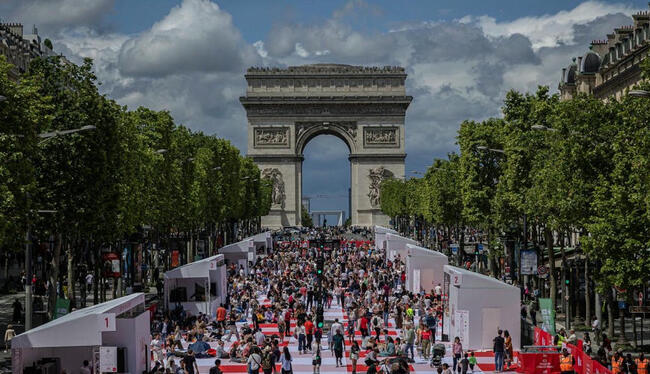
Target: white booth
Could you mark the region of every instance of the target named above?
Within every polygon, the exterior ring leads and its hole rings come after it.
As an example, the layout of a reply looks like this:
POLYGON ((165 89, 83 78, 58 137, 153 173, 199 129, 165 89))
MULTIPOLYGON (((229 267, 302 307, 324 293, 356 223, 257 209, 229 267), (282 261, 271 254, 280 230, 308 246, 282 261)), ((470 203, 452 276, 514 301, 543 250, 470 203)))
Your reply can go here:
POLYGON ((75 311, 14 337, 11 342, 12 350, 12 374, 22 374, 25 368, 36 365, 39 369, 38 373, 57 374, 64 370, 68 373, 77 373, 85 360, 89 362, 94 372, 139 373, 149 369, 150 313, 145 307, 145 298, 143 293, 136 293, 103 303, 75 311))
POLYGON ((406 256, 408 255, 408 251, 407 244, 415 245, 419 244, 416 241, 399 235, 390 233, 385 233, 386 256, 387 260, 393 261, 399 256, 402 261, 405 261, 406 256))
POLYGON ((239 242, 230 244, 223 247, 218 250, 218 254, 223 254, 227 265, 236 264, 239 269, 240 264, 244 269, 246 275, 249 271, 249 262, 254 264, 257 260, 257 256, 254 241, 252 238, 248 238, 239 242))
POLYGON ((461 340, 464 348, 473 350, 488 349, 493 349, 493 341, 498 329, 507 330, 512 338, 513 347, 520 347, 520 306, 521 300, 519 288, 509 285, 494 278, 460 268, 446 265, 444 270, 443 293, 449 296, 444 302, 443 331, 452 341, 457 335, 461 340))
POLYGON ((266 231, 255 235, 251 237, 256 250, 257 254, 263 253, 265 254, 269 254, 273 248, 273 241, 272 236, 270 231, 266 231))
POLYGON ((374 226, 374 239, 375 245, 377 249, 386 249, 386 234, 389 233, 398 235, 398 232, 392 229, 380 226, 374 226))
POLYGON ((223 255, 219 254, 208 258, 177 267, 164 273, 164 301, 166 310, 172 310, 178 302, 186 312, 187 311, 194 315, 201 313, 213 315, 220 303, 225 303, 227 295, 227 271, 223 255))
POLYGON ((448 260, 447 256, 437 251, 411 244, 406 245, 408 252, 405 262, 406 266, 406 289, 411 292, 417 293, 421 290, 430 291, 434 289, 437 284, 442 285, 444 277, 444 266, 448 264, 448 260))

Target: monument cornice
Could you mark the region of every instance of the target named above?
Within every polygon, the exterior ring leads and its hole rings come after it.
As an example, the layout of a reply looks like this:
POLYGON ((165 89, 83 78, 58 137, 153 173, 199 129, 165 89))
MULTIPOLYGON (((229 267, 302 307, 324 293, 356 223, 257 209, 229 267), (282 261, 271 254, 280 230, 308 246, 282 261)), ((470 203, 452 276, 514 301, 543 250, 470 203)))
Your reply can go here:
POLYGON ((406 95, 395 96, 381 95, 372 95, 358 96, 353 96, 242 96, 239 100, 243 105, 258 104, 281 104, 286 105, 291 104, 334 103, 338 105, 349 103, 410 103, 414 97, 406 95))
POLYGON ((279 102, 261 103, 242 103, 249 118, 260 117, 350 117, 369 116, 373 117, 378 116, 404 116, 409 105, 410 101, 404 101, 400 102, 376 102, 372 103, 364 102, 313 102, 283 103, 279 102))

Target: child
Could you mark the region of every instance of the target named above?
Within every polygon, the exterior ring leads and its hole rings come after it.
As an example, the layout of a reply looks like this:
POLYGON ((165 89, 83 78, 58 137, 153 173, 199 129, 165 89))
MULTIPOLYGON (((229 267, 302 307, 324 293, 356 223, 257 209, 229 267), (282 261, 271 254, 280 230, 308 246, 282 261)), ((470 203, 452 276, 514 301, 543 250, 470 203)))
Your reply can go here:
POLYGON ((474 368, 477 363, 477 360, 474 354, 474 352, 470 352, 470 356, 468 362, 469 360, 469 365, 471 373, 473 373, 474 368))
POLYGON ((442 366, 443 369, 442 374, 453 374, 452 370, 450 369, 448 364, 447 363, 443 363, 442 366))
POLYGON ((469 364, 468 353, 465 353, 463 358, 460 361, 459 366, 459 370, 461 373, 462 374, 467 374, 469 364))

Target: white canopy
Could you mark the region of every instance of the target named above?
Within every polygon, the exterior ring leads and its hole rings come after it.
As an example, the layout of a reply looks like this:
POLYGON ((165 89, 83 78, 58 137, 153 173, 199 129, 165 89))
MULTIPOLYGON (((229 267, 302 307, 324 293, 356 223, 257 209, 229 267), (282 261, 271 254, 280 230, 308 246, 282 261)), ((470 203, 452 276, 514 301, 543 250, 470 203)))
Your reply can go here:
POLYGON ((415 245, 419 244, 415 240, 408 238, 395 234, 389 233, 385 233, 386 249, 386 256, 388 260, 394 260, 399 253, 401 260, 402 258, 403 262, 408 254, 407 244, 415 245))
POLYGON ((223 259, 224 255, 218 254, 213 256, 197 261, 177 267, 164 273, 164 278, 167 279, 190 278, 209 278, 209 270, 216 270, 218 266, 218 262, 223 259))
POLYGON ((245 270, 246 274, 248 274, 248 261, 255 263, 257 259, 257 256, 254 243, 254 239, 250 238, 247 238, 239 242, 230 244, 223 247, 218 250, 219 253, 224 255, 224 257, 230 264, 235 263, 242 266, 245 270))
POLYGON ((386 249, 385 246, 386 234, 389 233, 394 234, 398 234, 398 232, 392 229, 376 225, 375 227, 374 225, 374 236, 375 246, 380 249, 386 249))
POLYGON ((255 235, 251 237, 251 238, 256 245, 261 244, 259 245, 263 244, 267 249, 269 249, 273 247, 272 237, 270 231, 266 231, 255 235))
POLYGON ((115 330, 115 317, 135 307, 139 304, 144 304, 145 300, 143 292, 133 294, 75 311, 30 330, 13 338, 11 342, 12 349, 19 348, 41 348, 102 346, 102 331, 110 331, 105 326, 110 324, 105 318, 112 320, 112 330, 115 330))
POLYGON ((472 349, 492 349, 492 341, 497 333, 497 329, 508 330, 512 338, 513 347, 520 347, 520 310, 521 296, 520 289, 491 277, 449 265, 444 266, 446 288, 448 292, 448 305, 445 309, 444 322, 444 332, 450 335, 450 340, 459 335, 465 348, 472 349))
POLYGON ((448 264, 448 260, 447 256, 437 251, 411 244, 406 244, 407 255, 406 258, 406 273, 407 277, 406 286, 407 290, 416 293, 423 289, 430 292, 437 284, 442 284, 444 277, 444 266, 448 264))

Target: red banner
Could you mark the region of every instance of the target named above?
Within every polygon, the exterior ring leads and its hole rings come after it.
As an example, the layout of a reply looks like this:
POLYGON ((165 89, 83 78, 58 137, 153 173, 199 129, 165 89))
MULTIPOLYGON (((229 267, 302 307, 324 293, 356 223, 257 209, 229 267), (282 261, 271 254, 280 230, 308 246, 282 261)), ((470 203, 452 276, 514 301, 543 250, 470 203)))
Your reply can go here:
POLYGON ((547 353, 519 353, 518 357, 521 363, 521 372, 528 374, 549 374, 559 372, 560 368, 560 359, 559 361, 560 354, 551 352, 547 353))
POLYGON ((546 346, 553 345, 553 339, 551 335, 547 332, 538 327, 534 327, 534 344, 540 346, 546 346))

